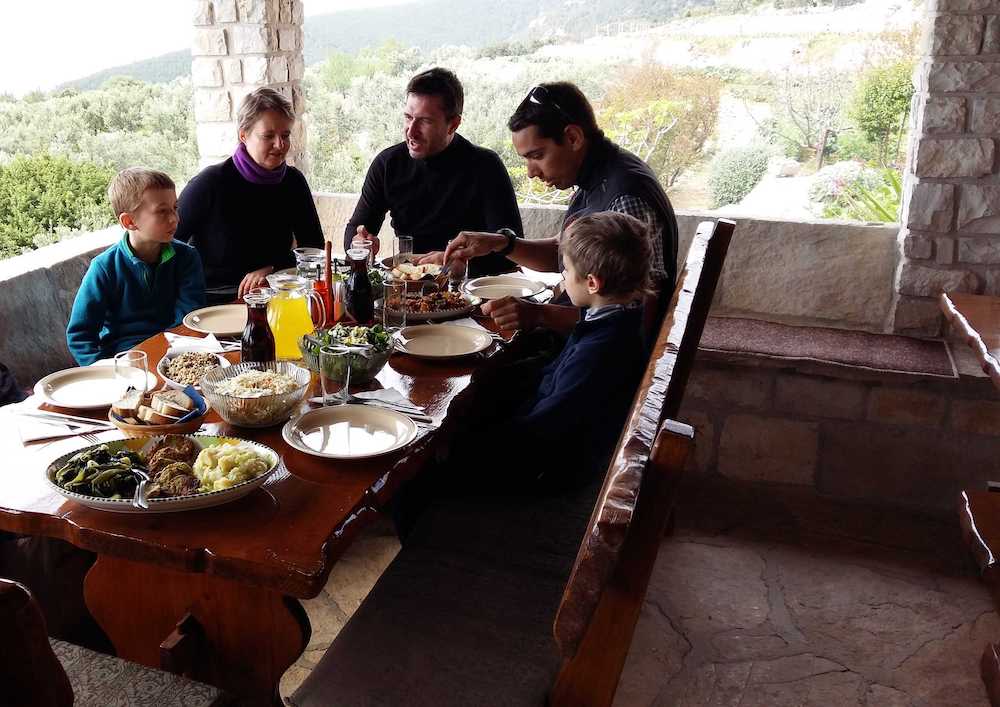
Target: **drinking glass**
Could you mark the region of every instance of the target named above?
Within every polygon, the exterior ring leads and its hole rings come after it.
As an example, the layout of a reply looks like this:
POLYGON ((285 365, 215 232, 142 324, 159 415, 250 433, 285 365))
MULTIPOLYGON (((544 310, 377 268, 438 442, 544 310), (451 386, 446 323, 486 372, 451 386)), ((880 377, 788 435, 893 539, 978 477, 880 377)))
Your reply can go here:
POLYGON ((448 290, 452 292, 461 292, 464 285, 468 278, 468 261, 456 258, 453 258, 448 266, 447 278, 448 282, 448 290))
POLYGON ((131 387, 143 395, 147 392, 148 365, 148 358, 146 353, 142 351, 125 351, 114 356, 114 371, 116 383, 120 386, 122 397, 131 387))
POLYGON ((350 397, 349 389, 352 363, 357 364, 370 356, 371 346, 328 345, 321 348, 319 358, 319 372, 324 405, 337 405, 348 404, 350 397))
POLYGON ((404 328, 407 324, 406 300, 407 281, 387 279, 383 285, 382 303, 383 327, 388 330, 394 327, 404 328))
POLYGON ((394 243, 395 247, 395 253, 393 262, 394 266, 398 266, 399 264, 408 260, 407 256, 411 256, 414 251, 414 244, 412 236, 398 235, 395 239, 394 243))

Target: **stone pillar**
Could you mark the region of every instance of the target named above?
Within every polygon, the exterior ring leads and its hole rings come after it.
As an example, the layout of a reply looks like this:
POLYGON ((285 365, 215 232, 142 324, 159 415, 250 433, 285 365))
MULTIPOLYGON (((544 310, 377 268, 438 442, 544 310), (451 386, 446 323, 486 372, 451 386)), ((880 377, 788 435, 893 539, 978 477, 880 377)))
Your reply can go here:
POLYGON ((303 0, 194 0, 194 34, 192 46, 192 77, 197 138, 201 166, 219 162, 231 155, 237 143, 237 112, 244 95, 262 86, 273 87, 291 100, 298 119, 293 129, 291 150, 287 161, 304 169, 305 133, 303 124, 304 98, 301 84, 304 72, 303 45, 303 0))
POLYGON ((899 242, 900 253, 896 272, 894 304, 886 328, 891 331, 921 335, 938 335, 942 318, 935 298, 944 291, 1000 294, 1000 180, 997 161, 997 140, 1000 136, 1000 0, 929 0, 930 11, 924 41, 924 59, 916 71, 917 91, 914 98, 899 242))

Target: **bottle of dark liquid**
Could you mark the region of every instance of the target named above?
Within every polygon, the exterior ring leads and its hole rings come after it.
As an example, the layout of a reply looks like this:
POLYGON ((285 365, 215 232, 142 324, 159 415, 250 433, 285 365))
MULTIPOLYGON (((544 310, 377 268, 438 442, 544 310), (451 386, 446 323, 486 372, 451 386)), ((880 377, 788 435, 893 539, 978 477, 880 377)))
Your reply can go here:
POLYGON ((241 362, 267 362, 275 360, 275 340, 267 319, 268 305, 272 292, 266 288, 258 288, 243 296, 248 308, 248 319, 241 338, 241 362))
POLYGON ((349 313, 359 325, 370 326, 374 320, 374 294, 368 271, 368 249, 351 249, 347 250, 347 257, 351 267, 351 272, 347 281, 346 290, 346 305, 349 313))

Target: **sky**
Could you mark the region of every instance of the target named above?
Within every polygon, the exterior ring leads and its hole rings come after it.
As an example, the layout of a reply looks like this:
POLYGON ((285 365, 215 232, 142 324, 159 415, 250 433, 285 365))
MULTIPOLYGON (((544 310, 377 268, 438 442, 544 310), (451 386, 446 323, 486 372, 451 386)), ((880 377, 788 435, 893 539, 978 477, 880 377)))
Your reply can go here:
MULTIPOLYGON (((194 2, 190 0, 29 0, 25 2, 4 2, 3 14, 4 36, 0 46, 0 93, 12 93, 18 96, 35 89, 48 90, 63 82, 89 75, 97 71, 174 51, 190 45, 194 2)), ((399 4, 407 0, 304 0, 305 16, 331 13, 340 10, 399 4)))

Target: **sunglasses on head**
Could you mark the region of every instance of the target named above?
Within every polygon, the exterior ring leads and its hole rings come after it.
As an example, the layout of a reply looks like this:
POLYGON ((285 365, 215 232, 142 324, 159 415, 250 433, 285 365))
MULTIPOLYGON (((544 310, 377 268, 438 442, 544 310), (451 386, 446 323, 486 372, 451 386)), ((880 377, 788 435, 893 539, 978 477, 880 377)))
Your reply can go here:
POLYGON ((552 97, 548 89, 545 86, 539 85, 531 89, 522 103, 528 102, 539 106, 543 108, 553 108, 569 124, 575 124, 579 122, 574 120, 552 97))

